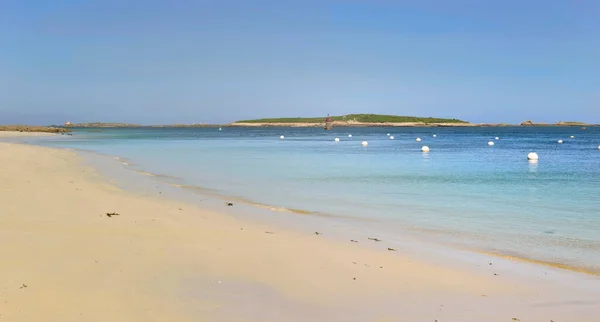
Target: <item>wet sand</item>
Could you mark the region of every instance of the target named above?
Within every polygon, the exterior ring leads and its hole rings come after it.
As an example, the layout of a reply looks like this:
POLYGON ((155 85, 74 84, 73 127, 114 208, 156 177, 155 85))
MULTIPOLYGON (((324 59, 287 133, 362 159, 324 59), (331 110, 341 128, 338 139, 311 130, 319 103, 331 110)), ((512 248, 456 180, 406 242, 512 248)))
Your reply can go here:
MULTIPOLYGON (((600 313, 599 290, 574 288, 548 279, 521 279, 502 273, 497 275, 489 268, 465 268, 461 266, 433 264, 405 254, 402 249, 390 250, 384 241, 360 240, 356 243, 332 240, 322 236, 235 218, 229 215, 174 201, 143 196, 117 188, 93 169, 86 166, 78 155, 71 151, 0 142, 0 320, 13 321, 447 321, 596 321, 600 313)), ((590 282, 597 283, 597 277, 586 275, 590 282)))

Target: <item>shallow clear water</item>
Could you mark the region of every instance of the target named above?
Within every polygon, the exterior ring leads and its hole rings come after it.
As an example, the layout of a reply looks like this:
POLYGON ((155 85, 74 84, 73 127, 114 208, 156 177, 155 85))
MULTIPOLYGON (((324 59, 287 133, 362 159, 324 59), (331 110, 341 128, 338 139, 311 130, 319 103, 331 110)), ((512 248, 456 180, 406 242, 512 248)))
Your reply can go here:
POLYGON ((590 127, 586 130, 576 127, 502 127, 498 128, 335 128, 332 132, 317 128, 222 128, 174 129, 170 128, 106 129, 102 132, 77 131, 75 135, 40 140, 39 144, 89 150, 126 159, 132 168, 178 178, 186 185, 212 189, 220 194, 239 197, 257 203, 348 218, 391 234, 410 233, 456 246, 572 265, 600 272, 600 127, 590 127), (525 157, 534 150, 541 157, 537 164, 529 163, 525 157), (424 144, 432 149, 427 155, 420 152, 424 144), (369 142, 368 148, 360 145, 363 139, 369 142), (494 141, 494 147, 488 146, 488 141, 494 141), (387 132, 396 138, 390 141, 387 132))

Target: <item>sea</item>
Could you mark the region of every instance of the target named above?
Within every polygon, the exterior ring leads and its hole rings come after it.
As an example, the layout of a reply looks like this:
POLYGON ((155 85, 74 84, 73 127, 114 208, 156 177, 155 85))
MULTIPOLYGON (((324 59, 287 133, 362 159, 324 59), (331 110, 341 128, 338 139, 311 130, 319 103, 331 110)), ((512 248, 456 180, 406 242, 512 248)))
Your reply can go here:
POLYGON ((104 156, 119 166, 141 176, 151 177, 187 193, 212 196, 259 208, 275 211, 280 218, 317 217, 344 223, 354 230, 368 229, 388 237, 411 236, 412 240, 446 247, 519 259, 599 275, 600 271, 600 127, 441 127, 421 128, 395 127, 335 128, 328 132, 320 128, 275 128, 267 127, 78 129, 70 136, 64 135, 28 140, 39 145, 72 149, 104 156), (533 151, 540 159, 531 163, 527 157, 533 151), (430 148, 428 153, 421 152, 424 145, 430 148))

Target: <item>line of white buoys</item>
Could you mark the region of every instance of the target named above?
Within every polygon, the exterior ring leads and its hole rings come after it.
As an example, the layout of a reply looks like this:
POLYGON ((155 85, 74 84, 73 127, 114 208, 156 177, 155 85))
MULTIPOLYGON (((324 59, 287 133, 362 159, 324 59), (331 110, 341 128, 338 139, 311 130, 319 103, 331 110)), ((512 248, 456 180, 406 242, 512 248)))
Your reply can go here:
POLYGON ((499 137, 495 137, 495 140, 499 140, 500 138, 499 137))
POLYGON ((421 138, 417 137, 419 138, 416 138, 417 143, 418 142, 421 142, 421 138))
POLYGON ((284 139, 285 138, 282 134, 280 137, 280 139, 284 139))
POLYGON ((436 138, 438 136, 435 134, 433 134, 433 137, 436 138))
POLYGON ((536 152, 531 152, 527 155, 527 159, 530 161, 534 162, 538 161, 539 157, 536 152))
POLYGON ((394 140, 394 136, 390 136, 389 138, 390 140, 394 140))
POLYGON ((427 146, 423 146, 421 150, 422 152, 426 153, 430 151, 430 148, 427 146))
POLYGON ((496 144, 492 141, 489 141, 488 144, 489 146, 493 146, 496 144))
POLYGON ((368 142, 366 141, 362 141, 361 145, 362 143, 362 146, 366 146, 364 147, 368 146, 368 142))
POLYGON ((562 144, 563 142, 563 140, 558 140, 557 143, 562 144))
POLYGON ((339 142, 341 140, 339 138, 335 138, 334 140, 335 142, 339 142))
POLYGON ((349 134, 348 137, 352 137, 352 134, 349 134))

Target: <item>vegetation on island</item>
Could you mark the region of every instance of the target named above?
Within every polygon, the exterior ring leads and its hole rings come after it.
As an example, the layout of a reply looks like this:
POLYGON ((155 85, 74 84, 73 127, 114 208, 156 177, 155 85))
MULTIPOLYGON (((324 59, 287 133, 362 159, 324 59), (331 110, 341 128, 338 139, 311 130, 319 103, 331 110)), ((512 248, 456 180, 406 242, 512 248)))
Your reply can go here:
MULTIPOLYGON (((333 121, 343 122, 372 123, 468 123, 468 122, 457 119, 426 117, 402 116, 374 114, 349 114, 342 116, 330 116, 333 121)), ((293 118, 268 118, 236 121, 235 123, 322 123, 325 121, 325 117, 311 117, 307 118, 299 117, 293 118)))

